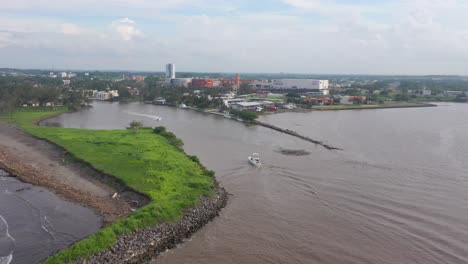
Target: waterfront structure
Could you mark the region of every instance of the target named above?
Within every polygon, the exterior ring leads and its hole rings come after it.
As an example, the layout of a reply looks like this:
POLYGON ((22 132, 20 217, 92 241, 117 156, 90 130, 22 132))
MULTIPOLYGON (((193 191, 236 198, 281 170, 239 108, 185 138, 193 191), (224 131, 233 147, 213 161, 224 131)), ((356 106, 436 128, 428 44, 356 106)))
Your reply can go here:
POLYGON ((175 66, 176 65, 172 63, 168 63, 166 66, 166 79, 172 79, 176 78, 175 66))

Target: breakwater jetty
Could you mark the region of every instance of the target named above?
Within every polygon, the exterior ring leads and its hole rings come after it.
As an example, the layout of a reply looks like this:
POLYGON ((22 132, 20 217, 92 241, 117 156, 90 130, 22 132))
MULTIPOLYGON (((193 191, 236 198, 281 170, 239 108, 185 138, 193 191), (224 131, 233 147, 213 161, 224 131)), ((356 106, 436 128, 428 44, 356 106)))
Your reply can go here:
POLYGON ((269 128, 289 135, 294 136, 301 139, 321 146, 329 150, 343 150, 343 149, 332 146, 325 143, 321 141, 310 138, 306 136, 301 135, 294 131, 289 129, 285 129, 266 123, 258 121, 249 121, 251 122, 246 122, 249 123, 254 124, 269 128))

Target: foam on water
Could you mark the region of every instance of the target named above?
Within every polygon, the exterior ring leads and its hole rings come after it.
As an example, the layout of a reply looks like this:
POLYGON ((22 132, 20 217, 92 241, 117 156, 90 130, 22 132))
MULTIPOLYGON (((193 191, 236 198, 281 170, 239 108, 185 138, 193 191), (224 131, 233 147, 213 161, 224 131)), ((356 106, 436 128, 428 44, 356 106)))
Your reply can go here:
POLYGON ((158 116, 154 115, 147 114, 135 112, 128 111, 124 111, 124 113, 131 115, 145 117, 158 121, 162 120, 162 118, 158 116))
POLYGON ((1 254, 3 250, 8 251, 10 251, 8 255, 4 256, 0 256, 0 264, 6 264, 10 263, 13 258, 13 253, 15 246, 15 240, 9 233, 9 229, 7 221, 4 219, 2 215, 0 215, 0 245, 3 247, 7 247, 4 249, 0 248, 0 254, 1 254))

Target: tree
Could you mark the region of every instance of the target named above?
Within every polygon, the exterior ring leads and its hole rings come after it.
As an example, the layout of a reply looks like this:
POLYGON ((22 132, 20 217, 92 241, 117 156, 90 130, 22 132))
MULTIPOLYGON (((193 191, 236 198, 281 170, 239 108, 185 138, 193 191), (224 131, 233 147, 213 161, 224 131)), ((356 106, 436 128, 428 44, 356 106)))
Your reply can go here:
POLYGON ((247 121, 252 121, 258 118, 258 117, 257 113, 249 111, 243 111, 235 110, 231 110, 230 112, 231 114, 240 118, 247 121))
POLYGON ((139 121, 132 121, 127 128, 132 134, 136 135, 143 126, 143 123, 139 121))
POLYGON ((237 94, 240 95, 250 94, 255 93, 255 89, 246 83, 242 83, 239 88, 237 94))

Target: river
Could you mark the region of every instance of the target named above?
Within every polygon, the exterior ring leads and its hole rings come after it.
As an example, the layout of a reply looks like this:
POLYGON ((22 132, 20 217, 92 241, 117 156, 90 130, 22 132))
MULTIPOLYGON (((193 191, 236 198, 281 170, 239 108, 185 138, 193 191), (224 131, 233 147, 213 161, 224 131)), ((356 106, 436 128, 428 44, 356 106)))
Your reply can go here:
POLYGON ((5 171, 0 170, 0 264, 9 264, 38 263, 53 253, 66 247, 77 241, 98 231, 101 226, 101 219, 91 210, 75 204, 62 200, 57 196, 43 188, 21 182, 13 177, 9 177, 5 171))
POLYGON ((134 103, 126 104, 95 102, 93 108, 49 119, 43 124, 98 129, 124 128, 133 120, 141 120, 148 126, 165 126, 183 139, 188 153, 197 155, 208 168, 215 170, 221 183, 232 195, 229 203, 219 217, 185 243, 157 258, 158 263, 398 263, 468 263, 468 121, 468 104, 442 104, 438 107, 424 108, 363 110, 276 114, 262 117, 261 121, 297 131, 304 135, 343 149, 343 151, 329 151, 312 143, 259 126, 251 126, 217 116, 169 107, 134 103), (257 169, 245 161, 251 152, 259 152, 264 165, 257 169), (286 155, 281 150, 301 150, 303 155, 286 155))

